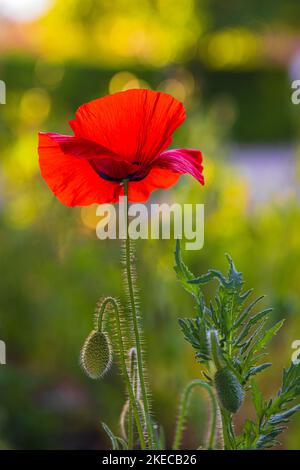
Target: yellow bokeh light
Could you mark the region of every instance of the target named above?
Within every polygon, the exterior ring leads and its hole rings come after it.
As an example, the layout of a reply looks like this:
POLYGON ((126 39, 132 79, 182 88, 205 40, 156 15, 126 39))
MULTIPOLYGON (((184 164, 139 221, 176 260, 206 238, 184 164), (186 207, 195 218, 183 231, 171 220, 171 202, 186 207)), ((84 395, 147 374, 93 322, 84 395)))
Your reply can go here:
POLYGON ((111 79, 109 85, 109 92, 110 94, 131 89, 150 88, 149 84, 145 81, 138 78, 132 73, 126 71, 122 71, 115 74, 111 79))
POLYGON ((93 15, 92 21, 83 22, 78 20, 80 14, 88 18, 93 8, 91 4, 96 2, 78 2, 74 9, 74 0, 66 0, 62 2, 56 2, 47 15, 40 22, 39 37, 41 56, 56 60, 79 59, 84 62, 100 63, 109 66, 129 66, 138 63, 159 67, 166 65, 175 61, 179 63, 195 56, 198 39, 203 33, 207 20, 205 11, 199 19, 195 12, 196 0, 156 0, 152 3, 148 0, 134 0, 130 1, 118 0, 111 2, 104 0, 100 1, 102 6, 98 14, 93 15), (77 14, 70 14, 71 10, 77 14))
POLYGON ((160 83, 159 87, 158 85, 158 90, 167 93, 171 95, 180 101, 185 101, 187 93, 186 90, 185 85, 180 81, 176 79, 167 79, 160 83))
POLYGON ((126 71, 121 71, 123 72, 116 73, 111 79, 109 85, 109 93, 114 93, 125 90, 124 89, 124 88, 128 82, 137 80, 136 76, 135 75, 131 73, 126 71))
POLYGON ((242 29, 226 29, 228 30, 219 31, 208 38, 207 47, 204 58, 212 67, 222 69, 240 67, 246 66, 253 63, 257 60, 259 48, 259 42, 256 36, 249 31, 242 29))
POLYGON ((9 152, 2 164, 2 168, 6 179, 12 182, 14 186, 21 185, 25 182, 30 180, 37 172, 39 168, 38 166, 37 149, 37 136, 30 133, 28 133, 19 138, 14 146, 10 147, 9 152))
POLYGON ((50 110, 51 106, 51 102, 48 94, 45 89, 39 88, 34 88, 29 90, 24 93, 21 99, 20 106, 20 116, 22 121, 29 124, 34 124, 36 125, 41 123, 48 117, 50 110))
POLYGON ((172 30, 164 28, 158 21, 149 23, 146 19, 126 16, 121 16, 108 19, 102 22, 102 26, 96 34, 96 42, 99 49, 103 51, 101 58, 114 64, 121 60, 125 63, 136 63, 137 59, 140 62, 155 66, 161 66, 168 63, 174 59, 180 46, 178 39, 172 30))
POLYGON ((136 89, 151 89, 150 85, 146 81, 139 79, 135 79, 130 81, 124 86, 123 90, 136 89))
MULTIPOLYGON (((100 217, 96 215, 96 213, 97 205, 89 205, 91 206, 86 206, 82 207, 80 212, 81 220, 85 227, 89 228, 89 229, 93 230, 97 227, 96 226, 101 219, 100 217)), ((108 214, 107 217, 108 219, 108 214)))
POLYGON ((159 12, 161 16, 169 21, 175 22, 181 24, 186 23, 190 18, 193 12, 194 8, 194 0, 177 0, 175 3, 174 0, 157 0, 157 5, 159 12))

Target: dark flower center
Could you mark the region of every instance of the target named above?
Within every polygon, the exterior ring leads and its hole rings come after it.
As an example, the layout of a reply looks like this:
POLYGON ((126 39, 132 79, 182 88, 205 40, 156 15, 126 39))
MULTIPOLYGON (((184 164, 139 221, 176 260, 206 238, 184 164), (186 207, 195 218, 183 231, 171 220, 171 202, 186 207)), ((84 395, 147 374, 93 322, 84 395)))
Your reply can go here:
MULTIPOLYGON (((137 171, 133 172, 121 177, 119 176, 112 176, 103 171, 97 170, 97 173, 104 179, 108 181, 115 182, 121 182, 125 180, 132 181, 140 181, 144 179, 148 174, 150 170, 142 169, 144 170, 138 169, 137 171)), ((131 164, 138 166, 141 166, 141 162, 135 161, 131 164)))
POLYGON ((132 181, 140 181, 144 179, 147 176, 148 172, 143 174, 139 173, 141 172, 136 172, 129 174, 124 177, 113 177, 103 172, 99 171, 98 172, 99 176, 108 181, 115 182, 121 182, 125 180, 132 181))

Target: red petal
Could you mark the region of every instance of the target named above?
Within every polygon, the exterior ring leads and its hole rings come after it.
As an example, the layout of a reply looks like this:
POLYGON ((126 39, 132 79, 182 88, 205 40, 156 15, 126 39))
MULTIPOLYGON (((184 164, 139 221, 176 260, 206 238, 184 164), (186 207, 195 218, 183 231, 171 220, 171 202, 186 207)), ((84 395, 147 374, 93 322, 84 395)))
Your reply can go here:
MULTIPOLYGON (((147 201, 152 191, 159 189, 167 189, 172 186, 179 180, 180 174, 174 172, 166 169, 154 168, 150 171, 147 177, 140 181, 136 182, 130 181, 128 186, 129 190, 129 202, 143 202, 147 201)), ((123 187, 122 189, 122 195, 123 193, 123 187)))
POLYGON ((99 177, 86 158, 81 158, 84 153, 85 157, 90 151, 90 156, 94 154, 95 149, 86 144, 85 148, 81 142, 72 137, 55 134, 39 133, 39 162, 42 175, 49 187, 62 203, 69 206, 73 206, 78 205, 83 206, 95 203, 103 203, 117 201, 120 184, 107 181, 99 177))
POLYGON ((164 168, 175 172, 181 174, 190 174, 202 184, 204 184, 204 178, 202 173, 203 169, 202 162, 202 155, 200 151, 191 149, 171 149, 162 153, 157 157, 153 163, 153 167, 164 168))
POLYGON ((63 153, 71 156, 88 160, 91 165, 100 177, 102 172, 104 174, 109 178, 120 180, 124 179, 131 174, 135 174, 141 177, 144 175, 138 175, 141 171, 141 168, 137 165, 128 162, 115 155, 104 147, 92 141, 76 137, 57 134, 47 133, 60 147, 63 153))
POLYGON ((185 111, 182 104, 171 96, 163 93, 140 89, 138 90, 130 90, 103 97, 81 106, 76 113, 76 119, 69 122, 76 136, 90 140, 98 143, 123 159, 132 162, 148 163, 170 145, 172 134, 185 118, 185 111))
POLYGON ((145 202, 149 197, 151 192, 157 189, 166 189, 174 185, 182 174, 188 173, 195 177, 201 184, 204 184, 204 178, 202 172, 203 168, 201 164, 202 160, 202 156, 201 151, 189 149, 172 149, 162 153, 153 161, 152 169, 146 178, 138 182, 129 182, 129 202, 145 202))

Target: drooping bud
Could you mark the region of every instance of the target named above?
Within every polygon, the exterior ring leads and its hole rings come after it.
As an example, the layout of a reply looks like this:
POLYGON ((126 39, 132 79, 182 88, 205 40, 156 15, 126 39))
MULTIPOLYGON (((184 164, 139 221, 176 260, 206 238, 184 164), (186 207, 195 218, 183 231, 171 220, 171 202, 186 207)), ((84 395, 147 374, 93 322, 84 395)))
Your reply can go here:
POLYGON ((105 333, 100 331, 93 330, 87 338, 82 348, 80 356, 80 363, 84 371, 90 378, 95 379, 101 379, 110 368, 112 361, 112 352, 110 343, 109 339, 105 333))
POLYGON ((214 379, 215 385, 217 391, 218 397, 222 406, 228 411, 232 413, 236 413, 242 405, 244 398, 244 392, 243 388, 235 374, 228 368, 224 367, 216 372, 214 379))

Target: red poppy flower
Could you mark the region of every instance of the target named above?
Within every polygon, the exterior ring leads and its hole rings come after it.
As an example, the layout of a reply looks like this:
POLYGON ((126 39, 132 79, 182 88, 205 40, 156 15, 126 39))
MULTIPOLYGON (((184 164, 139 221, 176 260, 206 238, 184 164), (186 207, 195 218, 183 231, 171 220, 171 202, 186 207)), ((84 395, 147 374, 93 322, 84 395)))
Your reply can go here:
POLYGON ((50 188, 60 201, 68 206, 87 205, 94 203, 118 202, 119 196, 124 194, 123 181, 128 179, 129 201, 145 202, 153 190, 161 188, 165 189, 175 184, 182 173, 189 173, 204 185, 201 151, 186 149, 167 149, 171 142, 173 132, 185 120, 185 109, 181 103, 169 95, 144 89, 137 89, 118 93, 100 98, 83 105, 77 110, 75 119, 69 122, 75 136, 69 136, 52 133, 39 133, 39 162, 42 175, 50 188))

